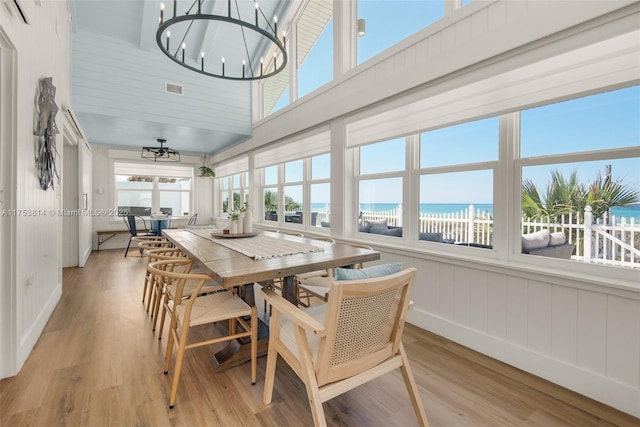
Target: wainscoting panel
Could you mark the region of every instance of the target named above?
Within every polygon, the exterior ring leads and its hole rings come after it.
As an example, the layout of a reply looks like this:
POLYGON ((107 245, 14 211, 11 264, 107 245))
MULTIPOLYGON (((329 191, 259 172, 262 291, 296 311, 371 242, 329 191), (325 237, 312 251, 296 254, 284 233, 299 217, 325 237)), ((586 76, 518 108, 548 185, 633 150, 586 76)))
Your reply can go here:
POLYGON ((485 266, 477 262, 469 263, 444 257, 439 261, 430 254, 427 260, 416 256, 401 256, 388 253, 392 249, 384 249, 382 260, 402 261, 404 266, 416 266, 418 273, 412 297, 416 306, 408 315, 409 322, 444 336, 457 342, 638 417, 640 413, 640 292, 628 292, 628 298, 606 286, 587 286, 578 279, 573 282, 533 272, 517 272, 506 268, 501 272, 495 265, 485 266))

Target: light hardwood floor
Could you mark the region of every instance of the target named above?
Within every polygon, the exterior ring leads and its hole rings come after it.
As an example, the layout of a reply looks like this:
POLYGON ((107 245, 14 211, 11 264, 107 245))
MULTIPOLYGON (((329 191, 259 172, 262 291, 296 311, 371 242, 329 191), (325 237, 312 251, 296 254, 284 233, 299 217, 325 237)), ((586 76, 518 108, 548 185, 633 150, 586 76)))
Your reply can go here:
MULTIPOLYGON (((209 357, 220 347, 195 349, 187 352, 175 409, 169 410, 167 406, 171 375, 163 375, 163 359, 166 334, 160 341, 151 333, 150 320, 141 302, 142 283, 146 260, 135 256, 124 258, 122 250, 93 252, 85 268, 66 268, 63 275, 63 296, 33 351, 17 376, 0 381, 0 426, 309 426, 311 419, 304 386, 282 360, 278 364, 273 403, 266 407, 262 401, 266 357, 258 358, 258 384, 251 386, 249 364, 218 373, 213 371, 209 357)), ((404 341, 431 426, 639 426, 639 420, 407 324, 404 341)), ((329 426, 409 426, 417 424, 399 371, 373 381, 324 404, 329 426)), ((203 329, 196 333, 213 333, 203 329)))

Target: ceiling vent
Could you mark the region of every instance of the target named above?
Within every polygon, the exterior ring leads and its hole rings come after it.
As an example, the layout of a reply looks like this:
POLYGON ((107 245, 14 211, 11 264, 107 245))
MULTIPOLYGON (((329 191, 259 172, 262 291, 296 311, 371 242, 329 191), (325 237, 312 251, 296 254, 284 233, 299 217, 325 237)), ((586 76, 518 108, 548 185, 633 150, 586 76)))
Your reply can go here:
POLYGON ((166 82, 165 85, 165 92, 177 95, 183 95, 183 93, 184 89, 182 85, 171 83, 166 82))

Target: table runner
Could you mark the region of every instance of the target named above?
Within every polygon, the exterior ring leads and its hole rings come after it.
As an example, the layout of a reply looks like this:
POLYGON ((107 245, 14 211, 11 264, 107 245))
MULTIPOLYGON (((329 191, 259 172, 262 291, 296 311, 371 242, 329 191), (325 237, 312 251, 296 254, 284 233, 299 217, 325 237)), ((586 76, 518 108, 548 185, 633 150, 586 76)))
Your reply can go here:
POLYGON ((254 237, 240 238, 219 238, 211 236, 211 230, 205 230, 189 229, 190 232, 254 259, 258 260, 278 257, 287 255, 322 252, 324 248, 304 243, 271 237, 260 234, 254 237))

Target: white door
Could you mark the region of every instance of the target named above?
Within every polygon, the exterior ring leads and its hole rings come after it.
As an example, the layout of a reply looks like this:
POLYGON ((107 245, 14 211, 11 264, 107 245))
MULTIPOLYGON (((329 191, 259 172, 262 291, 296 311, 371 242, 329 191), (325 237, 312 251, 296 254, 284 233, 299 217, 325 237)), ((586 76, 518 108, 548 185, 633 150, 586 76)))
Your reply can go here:
POLYGON ((81 139, 78 145, 78 180, 79 202, 80 205, 78 227, 78 265, 82 268, 91 254, 92 248, 93 223, 92 210, 92 152, 87 140, 81 139))

